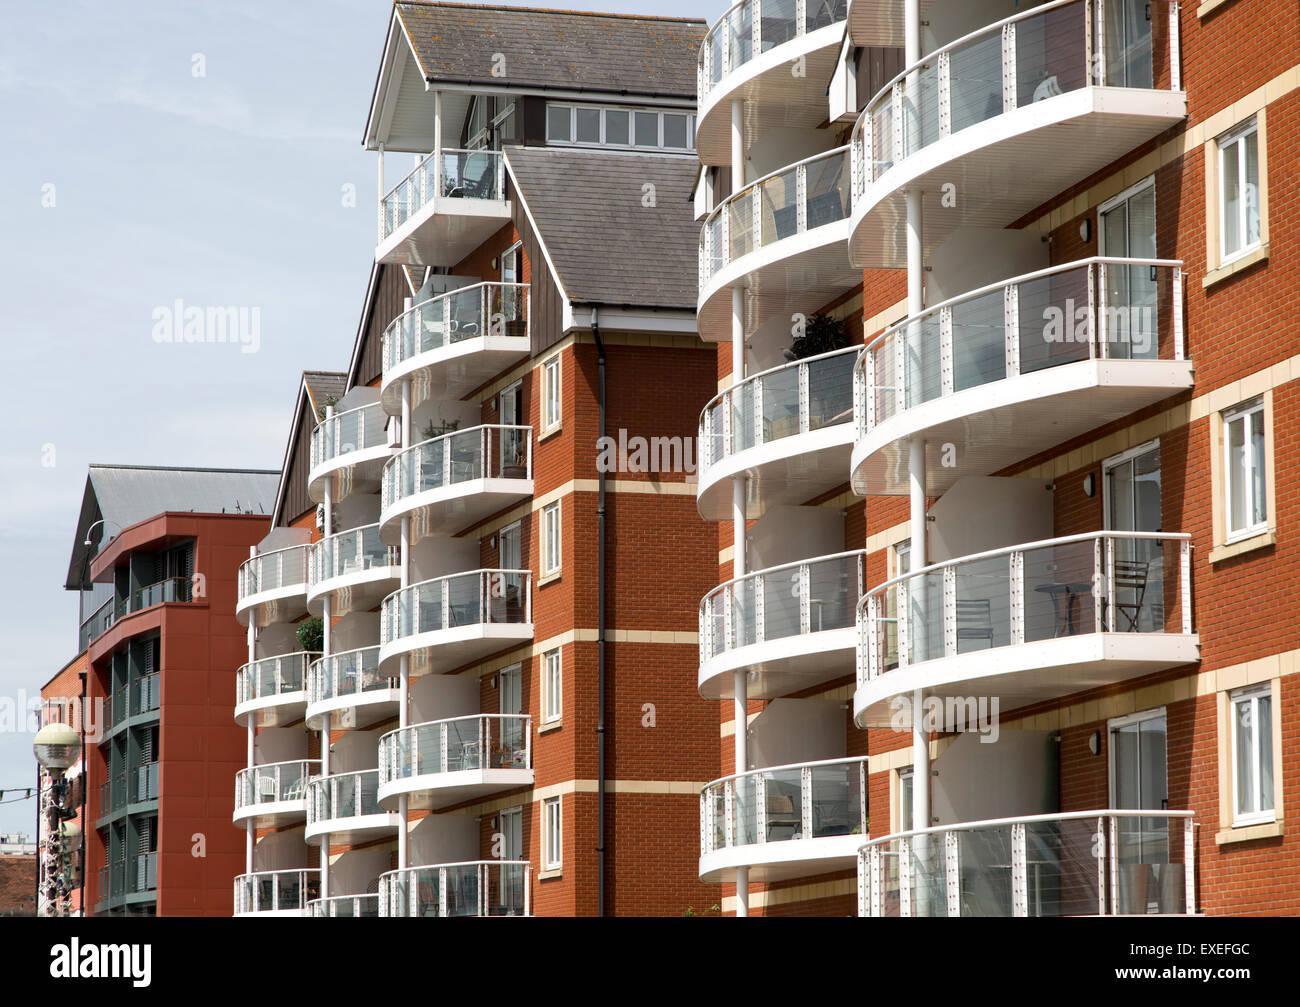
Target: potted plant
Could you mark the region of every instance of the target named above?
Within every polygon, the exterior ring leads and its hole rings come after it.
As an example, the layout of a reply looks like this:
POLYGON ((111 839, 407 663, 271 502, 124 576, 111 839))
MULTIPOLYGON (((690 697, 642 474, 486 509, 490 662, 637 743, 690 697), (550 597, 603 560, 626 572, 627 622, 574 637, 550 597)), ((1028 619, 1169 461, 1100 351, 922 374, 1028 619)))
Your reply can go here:
POLYGON ((296 634, 300 645, 305 652, 320 653, 323 649, 323 620, 318 617, 310 617, 297 624, 296 634))

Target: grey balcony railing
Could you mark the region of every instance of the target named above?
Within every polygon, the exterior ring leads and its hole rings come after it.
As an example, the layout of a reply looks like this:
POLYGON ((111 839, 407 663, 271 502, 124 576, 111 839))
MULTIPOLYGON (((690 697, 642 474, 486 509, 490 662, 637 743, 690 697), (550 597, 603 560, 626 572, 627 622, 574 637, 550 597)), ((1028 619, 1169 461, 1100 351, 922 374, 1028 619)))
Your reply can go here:
POLYGON ((238 581, 238 598, 241 603, 247 598, 262 592, 301 585, 305 588, 307 582, 308 560, 311 546, 304 543, 260 554, 247 560, 240 566, 238 581))
POLYGON ((807 158, 762 177, 720 203, 705 220, 699 238, 699 271, 701 288, 728 264, 780 241, 846 219, 850 213, 850 154, 847 146, 807 158))
POLYGON ((139 802, 157 800, 159 796, 159 763, 155 761, 138 766, 132 774, 132 788, 131 799, 132 803, 139 802))
POLYGON ((318 652, 296 652, 262 659, 242 666, 236 674, 236 705, 252 701, 271 699, 285 695, 304 692, 308 665, 321 656, 318 652))
POLYGON ((122 686, 112 692, 110 704, 112 725, 116 726, 124 722, 130 714, 129 705, 130 691, 127 686, 122 686))
POLYGON ((377 768, 359 771, 332 775, 310 780, 307 785, 307 824, 309 828, 319 823, 343 819, 383 814, 377 803, 377 793, 379 782, 379 773, 377 768))
POLYGON ((702 411, 700 422, 700 474, 734 454, 792 437, 853 421, 853 370, 858 349, 852 347, 790 363, 751 376, 714 397, 702 411))
POLYGON ((111 898, 117 898, 127 894, 126 881, 127 877, 125 860, 118 860, 99 869, 99 896, 102 903, 111 898))
POLYGON ((700 608, 700 659, 702 664, 725 652, 764 642, 854 627, 857 602, 864 588, 865 552, 860 550, 783 565, 749 574, 719 586, 702 600, 700 608))
POLYGON ((310 665, 307 680, 307 699, 310 704, 347 696, 358 696, 364 693, 398 688, 398 680, 379 674, 379 647, 373 646, 324 656, 310 665))
POLYGON ((531 623, 531 570, 484 570, 449 575, 423 582, 397 591, 385 598, 381 607, 381 645, 412 636, 474 625, 531 623))
POLYGON ((1190 535, 1103 531, 1041 541, 954 559, 893 579, 869 591, 858 605, 859 640, 857 682, 859 687, 896 668, 977 651, 1092 633, 1188 634, 1192 632, 1190 535))
POLYGON ((416 867, 386 873, 380 876, 379 903, 381 915, 393 917, 455 917, 530 916, 530 862, 501 860, 469 862, 416 867))
POLYGON ((135 858, 135 891, 141 893, 157 889, 157 876, 158 856, 156 852, 138 853, 135 858))
POLYGON ((453 773, 466 770, 531 769, 531 747, 530 716, 511 714, 484 714, 454 718, 414 725, 385 734, 380 738, 378 750, 380 786, 399 780, 428 775, 453 773))
POLYGON ((360 917, 371 918, 379 916, 379 894, 366 894, 337 896, 321 899, 314 899, 308 904, 309 914, 313 917, 360 917))
POLYGON ((348 530, 322 539, 313 545, 311 557, 310 582, 312 586, 346 575, 358 574, 371 569, 397 566, 399 562, 397 549, 384 544, 380 538, 379 525, 375 524, 348 530))
POLYGON ((697 93, 701 102, 723 84, 724 78, 745 66, 756 57, 818 30, 846 20, 848 0, 743 0, 729 9, 712 27, 701 46, 697 63, 697 93))
POLYGON ((131 715, 137 715, 154 711, 159 709, 161 704, 161 682, 159 673, 155 672, 139 678, 132 686, 130 691, 132 696, 131 715))
POLYGON ((529 305, 529 284, 484 282, 452 290, 419 303, 401 314, 388 326, 383 335, 383 366, 385 371, 422 354, 447 347, 466 340, 486 336, 507 337, 519 340, 521 351, 529 349, 528 309, 529 305))
POLYGON ((866 756, 759 769, 717 780, 704 787, 701 793, 701 856, 721 849, 796 840, 867 834, 866 756))
POLYGON ((318 424, 311 434, 310 447, 310 464, 312 469, 357 451, 384 446, 387 442, 387 427, 390 419, 379 402, 369 404, 332 415, 318 424))
POLYGON ((382 479, 382 506, 387 509, 400 500, 422 492, 448 487, 461 483, 488 478, 528 480, 532 478, 532 428, 528 426, 502 425, 484 425, 443 435, 417 444, 394 456, 384 467, 382 479))
POLYGON ((504 200, 504 159, 501 151, 483 150, 442 149, 440 161, 433 153, 426 157, 384 196, 380 205, 380 241, 388 238, 435 197, 492 200, 504 200))
POLYGON ((864 437, 878 425, 908 410, 970 389, 1067 364, 1090 360, 1184 360, 1185 352, 1182 305, 1183 281, 1181 261, 1092 257, 1046 269, 960 295, 884 331, 860 352, 853 369, 854 408, 858 433, 864 437))
POLYGON ((246 913, 303 910, 311 900, 317 899, 319 895, 319 871, 314 869, 292 869, 277 871, 266 871, 236 876, 234 883, 234 911, 236 915, 246 913))
MULTIPOLYGON (((1157 8, 1162 0, 1149 4, 1146 21, 1104 17, 1102 0, 1055 0, 974 31, 931 53, 886 84, 868 104, 856 122, 851 139, 855 201, 896 164, 951 135, 1036 102, 1093 85, 1149 89, 1155 86, 1157 8)), ((1178 65, 1179 40, 1178 3, 1165 3, 1164 54, 1171 92, 1181 90, 1178 65)))
POLYGON ((96 611, 83 622, 80 631, 80 650, 85 651, 92 641, 100 636, 110 628, 116 618, 117 612, 116 599, 110 598, 103 603, 96 611))
POLYGON ((305 800, 307 781, 313 775, 319 772, 320 760, 302 760, 255 766, 241 770, 236 775, 235 810, 260 804, 305 800))
POLYGON ((1110 809, 1012 818, 914 830, 869 840, 860 850, 858 870, 859 914, 876 917, 1039 917, 1154 914, 1191 915, 1196 912, 1195 871, 1195 825, 1191 811, 1110 809))

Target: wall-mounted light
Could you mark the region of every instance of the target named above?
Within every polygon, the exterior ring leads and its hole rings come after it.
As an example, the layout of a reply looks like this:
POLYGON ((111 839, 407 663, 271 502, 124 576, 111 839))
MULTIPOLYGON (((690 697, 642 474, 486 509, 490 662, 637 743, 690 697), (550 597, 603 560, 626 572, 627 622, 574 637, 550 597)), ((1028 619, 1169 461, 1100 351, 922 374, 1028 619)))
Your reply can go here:
POLYGON ((1091 498, 1095 495, 1096 487, 1096 482, 1095 473, 1090 472, 1083 478, 1083 491, 1087 497, 1091 498))
POLYGON ((1081 240, 1085 243, 1090 243, 1092 236, 1092 222, 1091 217, 1085 217, 1080 225, 1079 232, 1081 240))
POLYGON ((497 536, 495 533, 489 536, 489 548, 495 550, 497 547, 497 536))
POLYGON ((1100 754, 1101 738, 1100 731, 1094 731, 1089 738, 1088 745, 1090 752, 1095 756, 1100 754))
POLYGON ((493 257, 490 264, 490 268, 495 272, 498 268, 498 261, 499 261, 497 257, 493 257))
POLYGON ((493 690, 497 689, 497 675, 492 675, 489 680, 489 688, 493 689, 493 690))

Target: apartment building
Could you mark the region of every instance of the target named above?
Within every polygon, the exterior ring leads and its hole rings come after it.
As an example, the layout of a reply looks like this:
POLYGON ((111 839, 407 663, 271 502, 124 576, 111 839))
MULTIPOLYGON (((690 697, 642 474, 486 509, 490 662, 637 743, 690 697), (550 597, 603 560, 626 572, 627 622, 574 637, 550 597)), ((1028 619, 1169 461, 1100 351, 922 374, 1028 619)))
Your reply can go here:
POLYGON ((1294 578, 1296 419, 1300 356, 1283 307, 1296 280, 1287 252, 1295 116, 1300 115, 1300 28, 1294 8, 1237 0, 1184 3, 1138 0, 857 0, 834 4, 754 0, 738 4, 710 29, 699 55, 699 335, 718 345, 719 393, 702 412, 698 511, 718 528, 719 576, 700 604, 700 695, 721 701, 722 777, 702 790, 700 878, 720 884, 724 913, 896 916, 1275 914, 1300 910, 1300 848, 1284 827, 1284 805, 1296 802, 1297 622, 1287 586, 1294 578))
POLYGON ((375 254, 347 371, 303 374, 269 530, 239 570, 238 617, 248 628, 235 717, 246 733, 246 757, 236 783, 235 823, 245 834, 245 863, 235 882, 236 915, 393 916, 586 915, 706 913, 717 891, 697 877, 698 792, 718 759, 717 723, 693 689, 699 631, 693 608, 713 580, 713 532, 696 517, 693 443, 699 403, 716 389, 714 353, 697 335, 695 306, 696 54, 707 27, 699 21, 437 3, 394 3, 363 139, 377 157, 380 198, 375 254), (393 182, 392 165, 409 154, 415 165, 393 182))
POLYGON ((78 656, 42 689, 43 720, 70 723, 86 738, 79 776, 85 789, 84 886, 87 915, 230 915, 230 879, 241 862, 239 837, 231 832, 231 776, 243 763, 243 735, 231 721, 231 670, 238 662, 244 633, 235 619, 235 570, 250 546, 265 537, 279 472, 106 465, 90 465, 65 582, 66 590, 82 592, 78 656))

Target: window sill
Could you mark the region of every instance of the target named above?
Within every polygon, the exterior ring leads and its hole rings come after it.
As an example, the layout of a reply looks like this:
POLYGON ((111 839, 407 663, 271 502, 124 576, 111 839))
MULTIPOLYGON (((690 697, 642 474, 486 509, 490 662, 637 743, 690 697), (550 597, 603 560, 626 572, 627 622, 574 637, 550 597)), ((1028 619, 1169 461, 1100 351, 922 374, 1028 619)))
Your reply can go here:
POLYGON ((1202 281, 1203 288, 1207 288, 1230 278, 1262 261, 1266 261, 1269 257, 1270 251, 1270 243, 1264 243, 1259 247, 1227 264, 1207 272, 1202 281))
POLYGON ((1235 843, 1263 839, 1280 837, 1284 835, 1284 826, 1282 821, 1271 822, 1232 828, 1222 830, 1215 835, 1215 843, 1220 846, 1235 843))
POLYGON ((561 433, 563 428, 562 423, 557 424, 539 434, 537 439, 538 443, 551 439, 561 433))
POLYGON ((556 868, 558 869, 544 870, 539 871, 537 877, 539 881, 559 879, 563 877, 563 868, 556 868))
POLYGON ((560 729, 563 725, 562 719, 548 723, 540 724, 536 730, 539 735, 551 732, 560 729))
POLYGON ((547 575, 541 576, 537 582, 538 589, 539 588, 560 580, 562 577, 562 571, 557 571, 547 575))
POLYGON ((1199 5, 1196 12, 1197 17, 1202 19, 1217 9, 1232 1, 1230 0, 1204 0, 1199 5))
POLYGON ((1214 564, 1250 552, 1276 545, 1277 539, 1276 529, 1271 529, 1231 543, 1217 546, 1209 552, 1209 563, 1214 564))

